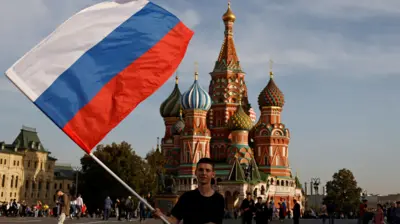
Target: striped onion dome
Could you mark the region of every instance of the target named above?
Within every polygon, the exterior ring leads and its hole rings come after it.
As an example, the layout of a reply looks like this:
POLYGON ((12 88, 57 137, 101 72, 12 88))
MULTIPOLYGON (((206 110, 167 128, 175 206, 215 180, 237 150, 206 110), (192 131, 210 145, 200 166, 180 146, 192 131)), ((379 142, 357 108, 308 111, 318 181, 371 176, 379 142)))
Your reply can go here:
POLYGON ((189 109, 195 109, 204 110, 208 111, 210 108, 212 103, 211 98, 207 92, 207 91, 202 88, 198 82, 197 77, 198 77, 198 73, 196 71, 195 76, 195 80, 191 87, 190 86, 189 90, 182 94, 181 102, 182 108, 186 110, 189 109))
POLYGON ((172 92, 166 100, 161 104, 160 109, 160 113, 162 117, 179 117, 181 104, 180 103, 181 97, 181 93, 178 86, 178 77, 176 77, 175 86, 172 92))
POLYGON ((274 73, 270 72, 270 79, 266 87, 262 90, 260 94, 259 93, 258 101, 260 108, 267 106, 270 106, 283 107, 285 102, 284 99, 284 95, 280 89, 278 88, 273 79, 273 74, 274 73))
POLYGON ((253 126, 253 122, 250 117, 251 116, 247 115, 243 109, 241 104, 240 104, 238 109, 237 110, 229 119, 228 124, 228 128, 233 131, 236 130, 245 130, 249 131, 253 126))

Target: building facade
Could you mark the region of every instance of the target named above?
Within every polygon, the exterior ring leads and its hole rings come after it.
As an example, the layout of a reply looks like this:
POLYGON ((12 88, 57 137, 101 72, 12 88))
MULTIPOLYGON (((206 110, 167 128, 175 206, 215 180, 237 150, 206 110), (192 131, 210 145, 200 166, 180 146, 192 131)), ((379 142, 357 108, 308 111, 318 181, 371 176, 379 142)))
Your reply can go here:
POLYGON ((193 189, 198 185, 194 172, 196 164, 201 157, 210 157, 216 161, 216 177, 215 182, 218 189, 225 197, 227 208, 232 209, 244 198, 247 192, 251 192, 255 196, 277 203, 284 199, 291 207, 292 199, 296 198, 301 201, 302 193, 298 179, 292 174, 288 159, 289 151, 290 132, 286 126, 281 120, 281 113, 285 102, 283 94, 275 82, 272 71, 270 71, 268 85, 259 93, 258 102, 261 114, 257 122, 257 117, 249 101, 245 79, 246 74, 241 67, 233 39, 233 29, 236 18, 228 4, 228 9, 222 18, 225 26, 224 39, 221 49, 214 67, 210 74, 211 78, 208 91, 202 88, 198 81, 198 72, 194 74, 194 82, 187 91, 181 94, 178 84, 178 76, 172 94, 161 104, 160 111, 165 123, 165 132, 162 142, 162 152, 166 160, 166 172, 177 177, 178 190, 182 192, 193 189))
POLYGON ((0 200, 2 202, 16 199, 18 201, 24 201, 31 205, 36 204, 38 200, 45 204, 51 205, 54 203, 55 183, 54 173, 56 158, 50 156, 50 152, 44 148, 35 129, 23 126, 18 135, 11 145, 4 142, 0 142, 0 200))

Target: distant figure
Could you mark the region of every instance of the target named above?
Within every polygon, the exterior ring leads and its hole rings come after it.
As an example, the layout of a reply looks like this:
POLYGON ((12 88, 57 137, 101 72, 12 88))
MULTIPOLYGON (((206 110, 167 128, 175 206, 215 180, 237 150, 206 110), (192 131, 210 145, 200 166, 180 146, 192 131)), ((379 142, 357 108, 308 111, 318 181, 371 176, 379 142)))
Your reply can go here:
POLYGON ((301 213, 300 210, 300 204, 296 202, 298 201, 295 199, 293 199, 294 206, 293 209, 293 224, 299 224, 300 214, 301 213))
POLYGON ((242 202, 241 206, 240 207, 243 221, 242 219, 242 223, 245 224, 251 224, 252 222, 253 217, 253 213, 255 209, 255 204, 253 198, 252 200, 252 195, 249 191, 247 194, 247 196, 242 202))
POLYGON ((82 209, 84 202, 83 204, 83 200, 80 193, 79 195, 78 193, 78 196, 75 201, 76 201, 76 217, 79 219, 82 214, 82 209))
POLYGON ((335 216, 336 204, 335 206, 334 202, 330 201, 328 204, 327 209, 329 220, 329 224, 334 224, 335 216))
POLYGON ((60 190, 57 190, 56 195, 58 196, 58 200, 57 202, 59 206, 59 213, 58 220, 58 224, 63 224, 65 220, 66 217, 70 215, 70 201, 68 195, 64 193, 60 190))
POLYGON ((109 218, 112 206, 113 203, 109 196, 105 199, 104 204, 104 211, 103 220, 108 220, 109 218))
POLYGON ((386 223, 384 221, 384 217, 383 208, 381 204, 378 204, 377 207, 377 211, 374 216, 374 224, 382 224, 386 223))

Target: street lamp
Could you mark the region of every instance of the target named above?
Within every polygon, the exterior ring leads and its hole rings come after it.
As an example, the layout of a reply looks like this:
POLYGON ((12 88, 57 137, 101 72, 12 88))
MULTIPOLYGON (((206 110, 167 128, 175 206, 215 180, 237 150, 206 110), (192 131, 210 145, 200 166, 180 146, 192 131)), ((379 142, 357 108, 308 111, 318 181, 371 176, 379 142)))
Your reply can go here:
POLYGON ((310 187, 314 187, 315 192, 318 196, 318 192, 320 183, 320 178, 311 178, 311 182, 313 186, 310 187))
POLYGON ((83 168, 79 166, 75 166, 74 168, 73 166, 73 170, 76 172, 76 176, 75 189, 75 195, 78 196, 78 181, 79 171, 80 173, 82 169, 83 168))
POLYGON ((320 178, 311 178, 311 184, 310 184, 311 186, 309 187, 314 188, 316 195, 314 195, 315 209, 317 208, 317 198, 320 182, 320 178))

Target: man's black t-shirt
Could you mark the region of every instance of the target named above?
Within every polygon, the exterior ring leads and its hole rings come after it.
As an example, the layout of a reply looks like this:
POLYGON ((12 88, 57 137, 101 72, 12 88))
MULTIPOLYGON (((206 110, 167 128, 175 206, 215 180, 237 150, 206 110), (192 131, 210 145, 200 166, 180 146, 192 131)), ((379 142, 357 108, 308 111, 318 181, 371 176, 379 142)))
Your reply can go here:
POLYGON ((218 224, 222 224, 224 216, 224 209, 225 205, 223 196, 216 191, 212 196, 208 197, 202 196, 198 189, 186 192, 182 195, 180 197, 177 203, 171 212, 172 216, 173 216, 179 220, 183 220, 184 223, 195 224, 202 224, 210 222, 218 224))

